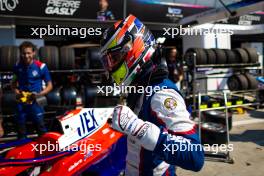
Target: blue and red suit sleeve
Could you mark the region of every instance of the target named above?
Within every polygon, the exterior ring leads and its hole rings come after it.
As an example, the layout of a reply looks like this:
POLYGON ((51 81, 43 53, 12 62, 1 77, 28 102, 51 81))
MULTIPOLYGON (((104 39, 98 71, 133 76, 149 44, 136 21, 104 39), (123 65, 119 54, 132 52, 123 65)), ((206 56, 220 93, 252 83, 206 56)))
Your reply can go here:
POLYGON ((156 156, 170 164, 178 166, 182 168, 194 171, 200 171, 204 164, 204 153, 203 148, 200 142, 198 134, 194 122, 189 119, 190 115, 186 108, 185 102, 181 96, 178 92, 172 89, 164 89, 156 93, 155 93, 151 99, 151 107, 152 115, 156 122, 155 124, 160 127, 160 134, 157 143, 153 152, 156 156))
POLYGON ((197 133, 189 134, 183 134, 179 135, 167 133, 169 132, 166 129, 162 128, 161 131, 158 141, 155 148, 153 152, 163 160, 170 164, 178 166, 184 169, 195 171, 200 171, 202 168, 204 164, 204 153, 202 145, 200 143, 197 133))

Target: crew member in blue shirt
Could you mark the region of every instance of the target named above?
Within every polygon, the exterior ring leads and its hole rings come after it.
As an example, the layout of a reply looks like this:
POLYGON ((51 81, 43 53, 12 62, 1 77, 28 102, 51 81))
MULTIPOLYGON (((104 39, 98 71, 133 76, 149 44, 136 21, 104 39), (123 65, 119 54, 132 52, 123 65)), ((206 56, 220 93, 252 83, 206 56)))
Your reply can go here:
MULTIPOLYGON (((35 97, 43 96, 49 93, 52 89, 52 82, 50 74, 46 64, 36 60, 36 49, 35 45, 30 42, 26 41, 19 46, 20 52, 20 58, 16 64, 15 64, 13 72, 14 72, 12 83, 12 87, 14 91, 17 96, 21 95, 22 91, 29 92, 33 93, 35 97), (46 83, 44 87, 43 81, 46 83)), ((26 121, 29 116, 36 126, 38 134, 40 135, 44 134, 47 130, 44 124, 44 120, 43 119, 44 115, 44 111, 43 107, 34 100, 33 103, 27 104, 29 103, 17 103, 16 119, 18 134, 18 138, 22 139, 26 138, 26 121)))

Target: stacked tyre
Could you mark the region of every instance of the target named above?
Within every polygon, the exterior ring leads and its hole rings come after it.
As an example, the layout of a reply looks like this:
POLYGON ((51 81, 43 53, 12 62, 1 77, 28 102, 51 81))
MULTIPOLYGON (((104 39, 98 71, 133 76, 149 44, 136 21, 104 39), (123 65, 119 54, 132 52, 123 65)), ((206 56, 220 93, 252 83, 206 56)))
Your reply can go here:
MULTIPOLYGON (((213 110, 211 111, 206 111, 202 113, 202 121, 203 121, 201 129, 202 144, 209 144, 211 145, 216 144, 225 144, 227 141, 227 137, 226 118, 226 113, 223 111, 217 110, 213 110)), ((231 130, 232 128, 232 113, 228 112, 227 114, 228 124, 228 129, 231 130)))
POLYGON ((91 47, 86 50, 85 64, 87 68, 94 69, 103 69, 103 65, 101 59, 100 48, 96 47, 91 47))
POLYGON ((219 145, 228 143, 227 142, 227 131, 225 127, 225 126, 219 123, 209 122, 204 122, 206 123, 202 123, 201 130, 201 140, 202 144, 208 144, 210 145, 217 144, 219 145))
POLYGON ((193 48, 189 48, 186 52, 184 57, 187 65, 189 66, 198 65, 205 65, 209 64, 209 65, 213 64, 216 65, 223 64, 248 63, 257 63, 258 61, 258 56, 257 52, 255 48, 239 48, 231 50, 227 49, 211 49, 193 48))
MULTIPOLYGON (((211 122, 221 124, 224 126, 226 126, 226 112, 219 110, 212 110, 210 111, 204 111, 202 115, 203 121, 206 122, 211 122)), ((232 128, 232 113, 230 112, 227 113, 228 123, 228 127, 230 131, 232 128)))
MULTIPOLYGON (((36 52, 36 57, 42 62, 46 63, 49 69, 52 70, 67 70, 74 69, 76 68, 75 57, 75 49, 71 47, 65 46, 59 48, 55 46, 44 46, 39 48, 37 54, 36 52)), ((19 60, 20 54, 18 46, 2 46, 0 49, 0 70, 3 71, 12 71, 13 67, 18 60, 19 60)), ((101 61, 100 48, 98 47, 91 47, 86 49, 85 56, 85 63, 84 68, 95 69, 103 69, 103 65, 101 61)), ((206 64, 204 63, 199 63, 202 64, 206 64)))
POLYGON ((60 69, 65 70, 75 69, 75 52, 74 48, 70 47, 61 47, 60 50, 60 69))
POLYGON ((238 58, 237 62, 234 63, 257 63, 258 61, 258 56, 257 52, 255 48, 238 48, 234 50, 235 54, 239 57, 238 58))
POLYGON ((204 49, 200 48, 190 48, 190 50, 189 48, 185 54, 185 59, 186 63, 188 66, 192 66, 196 64, 196 65, 202 65, 207 64, 208 60, 207 62, 207 56, 204 49), (197 59, 195 60, 193 56, 197 57, 195 58, 197 59), (196 60, 196 63, 195 62, 196 60))
POLYGON ((49 69, 52 70, 59 70, 57 69, 66 70, 75 69, 75 53, 74 48, 70 47, 62 47, 59 49, 55 46, 44 46, 39 49, 39 56, 41 61, 47 64, 49 69))
POLYGON ((3 106, 2 111, 3 115, 6 115, 15 114, 16 108, 15 108, 17 103, 16 101, 16 97, 14 92, 12 91, 3 91, 3 96, 2 94, 1 102, 3 106))
POLYGON ((50 70, 58 70, 59 68, 59 52, 57 47, 53 46, 43 46, 45 47, 40 47, 39 52, 40 61, 46 63, 44 64, 48 64, 47 65, 50 70))
POLYGON ((2 46, 0 49, 0 70, 3 71, 12 71, 13 67, 17 61, 18 61, 20 56, 19 55, 19 48, 16 46, 2 46))
POLYGON ((66 86, 68 87, 63 87, 61 91, 62 97, 62 105, 70 106, 74 106, 76 105, 77 95, 77 91, 75 87, 71 86, 66 86))
POLYGON ((246 90, 253 90, 258 88, 258 83, 255 77, 252 75, 248 73, 243 73, 245 74, 235 74, 228 78, 227 82, 229 90, 233 91, 246 90))
POLYGON ((54 87, 56 88, 52 88, 54 89, 46 95, 47 99, 48 105, 53 106, 60 106, 62 101, 61 99, 61 95, 60 90, 62 89, 58 87, 54 87))
MULTIPOLYGON (((216 60, 215 64, 227 64, 228 62, 227 61, 227 57, 226 52, 222 49, 211 49, 214 51, 216 60)), ((210 59, 209 57, 208 59, 210 59)))

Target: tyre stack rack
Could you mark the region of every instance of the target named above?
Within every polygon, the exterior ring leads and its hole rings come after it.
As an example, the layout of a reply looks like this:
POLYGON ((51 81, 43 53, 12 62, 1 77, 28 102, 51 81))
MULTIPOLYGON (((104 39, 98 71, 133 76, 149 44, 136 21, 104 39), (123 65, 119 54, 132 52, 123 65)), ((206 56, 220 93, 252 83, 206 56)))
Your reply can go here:
MULTIPOLYGON (((242 97, 248 94, 256 93, 259 90, 229 91, 231 90, 209 91, 203 92, 197 89, 197 79, 206 79, 207 77, 198 78, 198 72, 209 70, 216 68, 231 68, 235 69, 238 68, 241 70, 246 70, 255 69, 261 65, 257 62, 253 63, 237 63, 225 64, 219 63, 211 64, 210 62, 206 64, 205 59, 201 59, 198 64, 196 57, 200 57, 206 53, 201 52, 201 48, 197 53, 193 52, 191 57, 193 58, 191 62, 186 62, 186 72, 185 76, 187 81, 187 85, 191 85, 192 89, 190 90, 185 90, 185 96, 192 99, 192 111, 198 115, 198 120, 197 124, 199 129, 199 136, 201 140, 202 118, 202 112, 210 111, 215 110, 224 110, 225 114, 226 142, 227 146, 230 142, 229 126, 228 117, 228 110, 239 107, 257 106, 261 104, 259 102, 249 103, 244 103, 244 102, 237 104, 233 105, 228 102, 228 96, 238 96, 242 97), (224 101, 224 103, 222 106, 206 108, 202 108, 202 95, 220 95, 224 101), (191 76, 191 81, 190 79, 191 76), (198 103, 197 101, 198 98, 198 103)), ((210 151, 205 151, 206 160, 219 161, 233 164, 234 162, 230 155, 230 151, 224 152, 220 152, 214 153, 210 151)), ((208 49, 208 54, 213 54, 212 49, 208 49)), ((263 76, 264 71, 262 67, 261 72, 263 76)), ((213 49, 218 51, 216 53, 221 49, 213 49)), ((214 63, 216 59, 214 56, 214 63)), ((241 52, 241 50, 238 51, 241 52)))

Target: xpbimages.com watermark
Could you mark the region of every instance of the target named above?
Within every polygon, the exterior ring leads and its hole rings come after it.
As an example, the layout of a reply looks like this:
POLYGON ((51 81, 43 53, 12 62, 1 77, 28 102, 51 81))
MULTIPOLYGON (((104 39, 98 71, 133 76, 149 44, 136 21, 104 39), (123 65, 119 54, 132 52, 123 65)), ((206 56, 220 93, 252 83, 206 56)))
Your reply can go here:
POLYGON ((229 145, 223 144, 211 144, 213 145, 207 144, 192 144, 190 140, 185 138, 181 136, 173 136, 169 134, 168 138, 171 140, 173 140, 178 143, 170 144, 163 144, 163 151, 166 152, 171 152, 172 154, 176 154, 177 152, 196 151, 202 151, 213 152, 211 153, 216 154, 219 152, 229 152, 233 151, 233 144, 227 144, 229 145))
POLYGON ((212 154, 216 154, 219 152, 232 152, 233 150, 233 144, 227 144, 229 145, 224 144, 218 145, 220 144, 211 144, 213 145, 206 144, 200 145, 202 144, 191 144, 183 143, 179 143, 177 144, 163 144, 164 148, 163 151, 166 152, 172 152, 170 153, 175 154, 179 151, 181 152, 190 151, 203 151, 212 152, 212 154))
POLYGON ((147 96, 151 96, 152 94, 157 92, 163 89, 165 89, 168 87, 166 86, 161 86, 163 87, 155 86, 125 86, 124 84, 118 85, 115 83, 114 82, 114 86, 97 86, 97 93, 100 94, 105 94, 106 96, 114 94, 122 94, 137 93, 142 94, 142 93, 146 95, 147 96))
POLYGON ((94 27, 89 28, 85 28, 69 27, 61 27, 58 25, 53 25, 55 26, 49 25, 48 25, 45 27, 30 28, 31 30, 31 34, 29 35, 37 37, 42 38, 45 36, 78 36, 83 39, 89 36, 98 36, 102 35, 102 29, 100 28, 92 28, 94 27))
POLYGON ((89 152, 97 151, 101 151, 102 149, 102 148, 101 144, 89 144, 85 141, 83 141, 80 143, 79 144, 75 143, 68 146, 62 149, 60 149, 58 141, 57 140, 55 144, 48 141, 47 144, 31 144, 33 148, 32 147, 31 151, 35 151, 40 153, 41 154, 48 151, 48 152, 52 152, 57 151, 55 152, 62 151, 73 151, 75 152, 80 151, 81 154, 85 154, 89 152))
POLYGON ((192 28, 188 25, 187 27, 183 27, 181 24, 179 27, 175 28, 176 27, 172 28, 171 27, 167 28, 163 28, 164 33, 163 34, 164 37, 167 37, 174 38, 180 35, 182 36, 186 35, 191 36, 197 36, 201 35, 216 34, 220 35, 223 34, 233 35, 234 33, 231 29, 211 28, 192 28))

